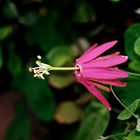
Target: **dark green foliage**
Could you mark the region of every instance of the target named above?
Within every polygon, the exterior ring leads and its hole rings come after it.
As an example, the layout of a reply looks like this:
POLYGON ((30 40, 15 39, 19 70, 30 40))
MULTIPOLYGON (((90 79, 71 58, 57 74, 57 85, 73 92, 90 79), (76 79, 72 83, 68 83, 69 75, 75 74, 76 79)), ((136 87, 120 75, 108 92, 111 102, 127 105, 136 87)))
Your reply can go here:
MULTIPOLYGON (((132 1, 120 0, 63 0, 24 0, 20 1, 16 0, 1 0, 0 3, 0 77, 1 84, 0 97, 3 91, 11 90, 19 93, 20 99, 17 99, 15 106, 16 108, 14 120, 10 124, 5 134, 5 140, 30 140, 36 138, 36 140, 86 140, 109 139, 111 140, 128 138, 126 139, 130 140, 134 139, 139 140, 140 135, 136 128, 137 120, 126 110, 124 110, 114 103, 111 93, 105 93, 107 96, 112 106, 112 111, 110 114, 100 102, 96 102, 90 95, 86 96, 88 94, 86 89, 81 85, 76 83, 72 71, 68 72, 56 72, 52 71, 50 75, 44 80, 33 77, 33 73, 28 72, 29 66, 34 68, 37 54, 42 56, 42 62, 55 66, 73 66, 76 58, 80 56, 84 51, 90 47, 89 45, 97 42, 99 44, 109 41, 118 40, 118 43, 110 52, 120 51, 120 53, 128 56, 129 58, 125 64, 120 66, 120 68, 133 72, 140 73, 140 22, 139 24, 140 15, 134 11, 137 10, 139 4, 139 0, 132 1), (64 107, 65 103, 69 103, 69 101, 72 105, 64 107), (34 117, 36 121, 31 121, 34 117), (69 119, 69 113, 72 112, 69 119), (36 125, 37 129, 32 127, 36 125), (64 108, 59 107, 63 105, 64 108), (76 113, 75 117, 72 115, 76 113)), ((113 87, 114 91, 120 99, 131 111, 137 115, 139 115, 140 83, 140 77, 130 75, 129 77, 123 80, 128 83, 128 86, 123 88, 113 87)), ((2 112, 0 116, 4 116, 2 112)))
POLYGON ((91 102, 91 104, 87 107, 85 111, 85 115, 81 123, 80 128, 76 136, 75 140, 96 140, 100 138, 104 133, 108 125, 110 116, 109 112, 107 112, 105 108, 100 104, 94 101, 95 102, 91 102), (102 127, 99 127, 100 126, 102 127))
POLYGON ((138 45, 136 44, 135 44, 137 40, 140 36, 140 24, 138 23, 136 24, 135 24, 129 27, 125 33, 125 48, 126 52, 129 57, 129 59, 133 59, 131 60, 136 59, 138 58, 138 55, 136 54, 134 49, 135 45, 138 45))
POLYGON ((124 88, 121 88, 115 87, 115 91, 121 100, 127 105, 128 105, 137 99, 140 99, 140 93, 139 95, 140 87, 140 78, 138 77, 131 76, 128 78, 124 80, 128 83, 128 86, 124 88))
MULTIPOLYGON (((14 83, 16 87, 26 95, 28 103, 32 110, 37 116, 39 118, 44 121, 48 121, 52 120, 55 112, 55 104, 53 95, 49 87, 47 82, 42 80, 42 79, 33 78, 32 74, 31 74, 27 71, 22 75, 20 76, 21 82, 19 83, 14 83)), ((18 79, 14 82, 18 82, 20 80, 18 79)))
POLYGON ((38 21, 29 31, 26 35, 26 39, 27 43, 32 44, 30 45, 34 44, 33 45, 35 44, 40 45, 43 51, 48 52, 46 51, 50 50, 50 48, 63 45, 65 44, 65 42, 62 36, 57 30, 56 25, 55 25, 58 20, 59 16, 57 11, 53 11, 49 13, 48 14, 48 15, 40 17, 38 21))

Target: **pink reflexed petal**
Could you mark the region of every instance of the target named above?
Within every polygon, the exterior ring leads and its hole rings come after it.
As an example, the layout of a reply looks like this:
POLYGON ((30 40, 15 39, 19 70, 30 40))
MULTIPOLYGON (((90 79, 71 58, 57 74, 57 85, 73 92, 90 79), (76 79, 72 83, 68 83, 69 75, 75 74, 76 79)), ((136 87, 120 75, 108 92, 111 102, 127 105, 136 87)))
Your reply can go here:
POLYGON ((105 56, 101 56, 95 59, 96 60, 108 59, 109 58, 113 56, 119 55, 120 53, 121 52, 116 52, 105 56))
POLYGON ((82 58, 79 62, 81 65, 81 63, 85 63, 93 59, 94 59, 106 51, 114 46, 117 42, 118 41, 111 41, 113 42, 104 43, 104 44, 100 46, 95 48, 95 49, 90 50, 92 51, 88 51, 88 53, 83 57, 82 58))
POLYGON ((121 81, 117 79, 112 79, 114 80, 110 79, 105 80, 107 79, 89 79, 89 80, 97 82, 108 85, 116 86, 120 87, 124 87, 128 85, 127 84, 126 82, 121 82, 121 81))
MULTIPOLYGON (((110 89, 110 88, 100 84, 92 81, 91 83, 96 87, 100 89, 102 89, 108 92, 112 91, 110 89)), ((89 82, 90 82, 90 81, 89 80, 89 82)))
POLYGON ((95 44, 89 48, 82 56, 77 59, 76 60, 77 63, 82 63, 83 62, 85 58, 88 54, 89 53, 98 46, 96 45, 98 44, 95 44))
POLYGON ((94 84, 92 84, 86 80, 82 80, 80 81, 89 91, 90 92, 101 102, 105 107, 106 105, 106 108, 110 111, 111 111, 111 107, 109 103, 108 102, 104 97, 93 85, 94 84))
POLYGON ((94 67, 92 68, 83 68, 82 71, 82 76, 87 78, 104 79, 115 79, 128 77, 128 73, 122 70, 121 70, 114 68, 100 68, 94 67))
POLYGON ((84 67, 82 68, 87 67, 106 67, 104 68, 114 66, 125 62, 129 59, 128 58, 127 56, 119 55, 115 55, 117 56, 113 56, 108 58, 103 58, 102 56, 102 59, 96 60, 92 60, 82 65, 84 67))

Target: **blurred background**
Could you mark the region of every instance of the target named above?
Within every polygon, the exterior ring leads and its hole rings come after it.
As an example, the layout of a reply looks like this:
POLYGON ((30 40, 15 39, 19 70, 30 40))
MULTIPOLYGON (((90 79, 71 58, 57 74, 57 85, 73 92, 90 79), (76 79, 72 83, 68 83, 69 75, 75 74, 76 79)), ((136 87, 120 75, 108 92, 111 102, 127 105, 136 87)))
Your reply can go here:
MULTIPOLYGON (((33 77, 33 73, 29 73, 28 68, 36 66, 35 62, 38 54, 42 56, 42 62, 47 63, 53 66, 73 66, 76 58, 78 57, 92 45, 95 43, 101 44, 113 40, 118 40, 118 42, 114 48, 109 51, 112 52, 119 51, 124 55, 128 55, 129 59, 127 63, 120 65, 122 69, 138 73, 140 73, 140 0, 58 0, 0 0, 0 140, 86 140, 104 140, 99 136, 109 136, 105 139, 116 140, 120 140, 126 137, 131 140, 133 134, 133 138, 140 137, 133 131, 136 124, 133 118, 123 121, 118 120, 117 117, 124 108, 114 99, 113 94, 103 93, 109 101, 113 109, 110 113, 109 113, 103 105, 88 93, 85 87, 75 82, 72 72, 53 72, 43 80, 33 77)), ((127 105, 140 98, 139 89, 140 91, 140 79, 132 76, 124 80, 128 82, 127 88, 113 88, 121 100, 127 105)))

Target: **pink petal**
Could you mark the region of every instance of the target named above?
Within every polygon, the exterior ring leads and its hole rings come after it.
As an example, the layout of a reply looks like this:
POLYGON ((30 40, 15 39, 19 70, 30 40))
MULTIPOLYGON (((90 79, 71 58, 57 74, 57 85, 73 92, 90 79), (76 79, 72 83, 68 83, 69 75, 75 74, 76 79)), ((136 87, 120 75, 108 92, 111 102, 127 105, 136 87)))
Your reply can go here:
POLYGON ((98 46, 96 45, 98 44, 95 44, 87 50, 80 58, 76 59, 77 64, 78 63, 82 63, 85 58, 88 54, 89 53, 98 46))
POLYGON ((80 57, 79 60, 81 61, 77 61, 77 62, 81 63, 79 64, 84 63, 96 58, 97 57, 112 47, 118 42, 116 41, 111 41, 113 42, 108 42, 103 44, 103 45, 100 46, 92 49, 85 54, 85 55, 80 57))
POLYGON ((95 59, 97 60, 99 60, 102 59, 100 60, 104 59, 111 58, 109 57, 115 56, 120 54, 120 52, 116 52, 108 55, 102 56, 101 56, 97 58, 95 59))
POLYGON ((117 56, 113 56, 108 58, 103 58, 102 56, 102 59, 96 60, 92 60, 82 65, 84 67, 82 68, 87 67, 107 67, 114 66, 125 62, 129 59, 128 58, 127 56, 119 55, 115 55, 117 56))
POLYGON ((120 87, 124 87, 128 85, 127 84, 126 82, 121 82, 121 81, 117 79, 112 79, 114 80, 110 79, 105 80, 107 79, 89 79, 89 80, 97 82, 108 85, 116 86, 120 87))
POLYGON ((94 95, 105 107, 106 105, 106 108, 110 111, 111 111, 111 107, 109 103, 108 102, 104 97, 93 85, 94 84, 92 84, 86 80, 84 79, 83 81, 83 78, 80 82, 94 95))
MULTIPOLYGON (((91 83, 96 87, 100 89, 102 89, 108 92, 112 91, 110 89, 110 88, 100 84, 92 81, 91 83)), ((89 82, 90 82, 90 81, 89 80, 89 82)))
POLYGON ((105 68, 94 67, 90 68, 83 68, 82 71, 82 76, 87 78, 104 79, 112 79, 123 78, 128 77, 128 73, 122 70, 121 70, 114 68, 105 68))

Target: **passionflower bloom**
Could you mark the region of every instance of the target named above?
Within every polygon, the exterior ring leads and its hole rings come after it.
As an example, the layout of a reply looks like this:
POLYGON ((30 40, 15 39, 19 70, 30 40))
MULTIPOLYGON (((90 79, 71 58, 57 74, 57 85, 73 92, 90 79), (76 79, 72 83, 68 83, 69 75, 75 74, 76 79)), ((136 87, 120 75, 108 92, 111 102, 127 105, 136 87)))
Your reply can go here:
POLYGON ((103 103, 103 105, 107 107, 108 110, 111 110, 111 106, 98 89, 102 89, 108 92, 110 92, 110 88, 104 85, 118 86, 121 87, 125 87, 127 84, 120 81, 119 79, 128 77, 128 73, 115 67, 117 65, 126 62, 128 58, 127 56, 120 55, 120 53, 118 52, 108 55, 104 56, 99 56, 102 54, 106 51, 114 46, 117 42, 118 41, 113 41, 104 44, 100 46, 97 46, 97 44, 94 45, 83 54, 80 58, 76 59, 76 62, 74 67, 54 67, 47 64, 41 62, 41 56, 37 56, 38 59, 40 59, 36 61, 36 64, 39 66, 32 68, 31 66, 29 69, 30 72, 34 72, 34 77, 39 77, 37 78, 45 79, 44 74, 48 75, 50 74, 49 71, 60 70, 74 70, 75 72, 75 76, 77 81, 82 84, 88 89, 90 93, 96 97, 99 101, 103 103))
POLYGON ((108 42, 102 45, 98 46, 97 45, 97 44, 94 45, 89 49, 80 57, 77 59, 76 60, 75 67, 79 67, 79 69, 77 70, 75 70, 75 76, 77 81, 82 84, 88 89, 90 93, 96 97, 103 105, 107 107, 108 110, 111 110, 111 106, 98 89, 102 89, 108 92, 110 92, 110 88, 104 85, 110 85, 114 86, 125 87, 127 84, 120 81, 119 79, 128 77, 128 73, 113 66, 126 62, 128 58, 127 56, 120 55, 120 53, 118 52, 108 55, 104 56, 99 56, 102 54, 106 51, 114 46, 117 42, 118 41, 111 41, 113 42, 108 42))

